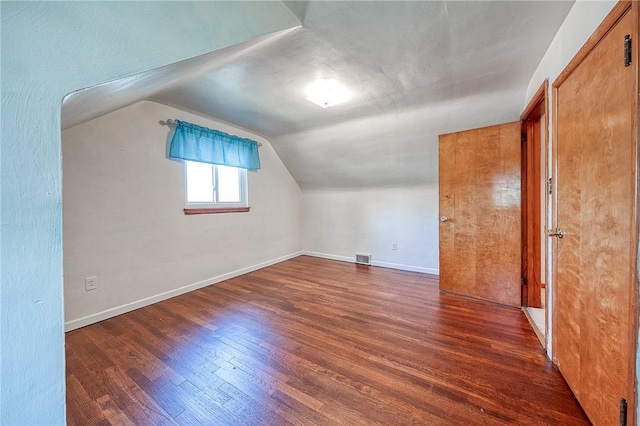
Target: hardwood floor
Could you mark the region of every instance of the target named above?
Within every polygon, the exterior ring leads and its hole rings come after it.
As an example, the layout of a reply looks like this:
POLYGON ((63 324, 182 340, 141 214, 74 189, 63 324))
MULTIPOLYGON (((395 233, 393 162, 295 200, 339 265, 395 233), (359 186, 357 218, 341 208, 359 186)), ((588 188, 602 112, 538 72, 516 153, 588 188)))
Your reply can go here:
POLYGON ((398 425, 498 425, 502 424, 583 425, 590 424, 561 377, 548 360, 521 310, 441 293, 435 276, 357 265, 303 256, 68 333, 66 337, 67 382, 67 417, 69 425, 174 425, 247 424, 350 425, 373 424, 398 425))

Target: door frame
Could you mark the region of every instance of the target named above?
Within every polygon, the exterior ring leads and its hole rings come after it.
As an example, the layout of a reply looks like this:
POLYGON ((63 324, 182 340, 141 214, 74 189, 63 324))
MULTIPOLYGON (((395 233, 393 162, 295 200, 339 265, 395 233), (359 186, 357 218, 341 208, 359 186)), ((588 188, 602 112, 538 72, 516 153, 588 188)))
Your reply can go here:
MULTIPOLYGON (((636 233, 630 240, 632 265, 630 265, 632 283, 629 296, 630 311, 632 318, 630 318, 630 352, 628 356, 631 365, 628 382, 632 388, 629 392, 630 399, 627 403, 628 425, 635 425, 638 406, 638 384, 636 367, 638 360, 638 339, 639 335, 638 299, 640 292, 638 264, 638 245, 640 241, 639 205, 640 152, 638 145, 640 134, 637 124, 639 116, 638 105, 638 89, 640 85, 639 61, 640 57, 638 46, 640 42, 639 33, 639 5, 637 1, 620 0, 615 6, 555 80, 552 85, 552 117, 553 127, 550 153, 551 157, 549 164, 553 178, 550 215, 551 219, 550 228, 558 228, 557 210, 558 202, 557 195, 558 183, 556 178, 558 169, 558 127, 557 123, 558 99, 558 89, 623 16, 627 12, 631 13, 633 22, 632 29, 632 65, 636 75, 632 114, 635 114, 632 133, 635 137, 634 145, 635 151, 635 177, 636 187, 634 193, 632 226, 636 233)), ((551 331, 557 325, 557 280, 558 238, 552 238, 550 264, 547 262, 547 269, 550 269, 551 284, 551 331)), ((557 339, 551 339, 551 361, 557 366, 557 339)))
MULTIPOLYGON (((536 185, 529 185, 531 179, 540 183, 543 176, 545 195, 548 190, 546 186, 549 175, 549 104, 548 100, 549 84, 548 77, 542 83, 520 116, 522 137, 522 275, 523 279, 522 296, 522 306, 528 316, 526 309, 529 305, 529 294, 533 291, 540 293, 542 279, 547 287, 544 303, 545 315, 545 329, 540 331, 544 333, 541 337, 533 326, 542 344, 546 348, 550 324, 548 312, 550 299, 550 293, 548 289, 548 278, 549 264, 547 238, 541 238, 540 245, 544 250, 542 255, 530 245, 528 236, 533 231, 529 226, 529 216, 536 215, 540 219, 539 230, 546 234, 549 212, 548 194, 540 202, 538 206, 529 204, 529 186, 537 190, 539 198, 542 189, 536 185), (537 173, 531 171, 529 165, 529 154, 534 144, 534 149, 543 151, 544 158, 540 157, 540 166, 537 173), (545 270, 540 277, 540 283, 532 282, 529 269, 532 265, 540 270, 543 257, 545 261, 545 270), (533 137, 533 128, 536 122, 540 125, 540 136, 544 136, 541 147, 535 141, 533 137), (540 120, 542 116, 546 117, 543 124, 540 120)), ((542 237, 542 232, 537 233, 542 237)))
MULTIPOLYGON (((530 224, 528 219, 532 217, 539 218, 544 211, 546 220, 546 200, 539 200, 539 205, 530 203, 529 197, 531 188, 540 195, 540 181, 543 174, 547 169, 546 145, 549 138, 549 127, 547 123, 549 114, 549 109, 547 99, 547 93, 549 86, 549 78, 545 80, 520 116, 522 136, 522 275, 526 280, 524 287, 527 287, 528 292, 523 291, 522 306, 528 306, 530 297, 525 297, 532 293, 531 284, 539 292, 544 275, 540 277, 540 283, 531 282, 529 278, 532 261, 534 267, 541 268, 542 264, 542 257, 539 250, 533 250, 529 243, 530 224), (544 134, 544 146, 537 145, 534 136, 534 124, 540 121, 541 116, 545 117, 544 129, 540 124, 540 136, 544 134), (540 157, 538 164, 533 164, 531 157, 537 151, 544 150, 545 155, 540 157), (539 166, 538 170, 531 170, 531 166, 539 166)), ((538 232, 545 228, 546 221, 541 221, 538 232)))

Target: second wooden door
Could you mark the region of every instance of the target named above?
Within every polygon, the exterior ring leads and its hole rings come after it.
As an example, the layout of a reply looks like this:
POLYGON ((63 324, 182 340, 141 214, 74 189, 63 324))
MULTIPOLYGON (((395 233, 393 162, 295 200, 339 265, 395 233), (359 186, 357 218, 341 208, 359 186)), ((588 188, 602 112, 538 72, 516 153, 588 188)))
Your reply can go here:
POLYGON ((513 306, 521 305, 521 163, 520 122, 506 124, 442 135, 439 140, 440 240, 440 289, 513 306))

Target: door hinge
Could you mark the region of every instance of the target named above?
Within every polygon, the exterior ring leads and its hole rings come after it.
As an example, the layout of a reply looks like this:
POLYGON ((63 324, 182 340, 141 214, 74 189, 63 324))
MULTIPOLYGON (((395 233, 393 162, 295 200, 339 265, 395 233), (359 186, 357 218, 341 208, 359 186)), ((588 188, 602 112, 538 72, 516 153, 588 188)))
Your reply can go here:
POLYGON ((560 239, 562 239, 564 236, 564 232, 563 230, 559 228, 554 228, 556 229, 547 229, 547 236, 550 237, 556 237, 560 239))
POLYGON ((527 132, 521 132, 521 143, 527 142, 527 132))
POLYGON ((625 67, 629 67, 631 63, 632 59, 631 38, 631 37, 628 33, 624 38, 624 65, 625 67))
POLYGON ((548 194, 552 194, 552 178, 549 178, 547 182, 547 190, 548 194))
POLYGON ((522 277, 524 278, 521 278, 521 286, 523 286, 523 287, 527 285, 527 281, 526 278, 522 277))
POLYGON ((619 425, 622 426, 627 426, 627 403, 625 399, 621 397, 620 402, 620 410, 619 425))

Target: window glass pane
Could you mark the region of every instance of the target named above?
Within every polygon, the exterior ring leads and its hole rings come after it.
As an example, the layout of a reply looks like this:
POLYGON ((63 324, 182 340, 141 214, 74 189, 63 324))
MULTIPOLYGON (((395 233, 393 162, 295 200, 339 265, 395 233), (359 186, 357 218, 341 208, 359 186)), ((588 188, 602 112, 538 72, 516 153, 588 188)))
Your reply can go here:
POLYGON ((223 203, 230 202, 241 202, 240 179, 240 169, 234 167, 222 166, 217 166, 218 170, 218 200, 223 203))
POLYGON ((213 180, 212 165, 208 164, 188 161, 185 161, 187 173, 187 203, 213 203, 213 180))

